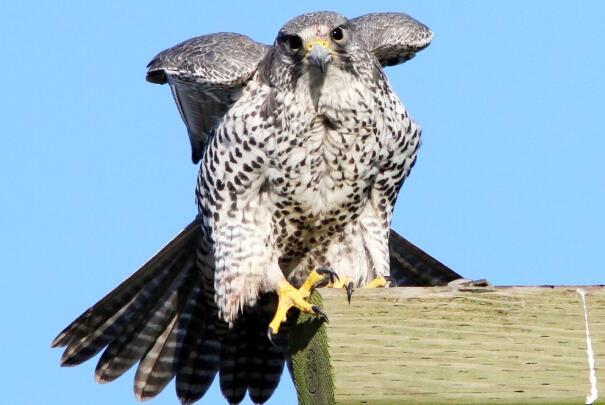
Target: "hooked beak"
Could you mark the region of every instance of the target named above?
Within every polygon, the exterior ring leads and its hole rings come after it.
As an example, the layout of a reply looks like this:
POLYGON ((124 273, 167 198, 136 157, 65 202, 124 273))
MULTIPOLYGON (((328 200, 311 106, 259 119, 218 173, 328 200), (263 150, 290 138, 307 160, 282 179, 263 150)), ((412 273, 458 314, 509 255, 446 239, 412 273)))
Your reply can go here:
POLYGON ((313 40, 306 46, 307 53, 306 57, 310 64, 319 68, 322 73, 325 73, 328 64, 331 60, 332 56, 330 51, 329 46, 326 41, 320 40, 313 40))

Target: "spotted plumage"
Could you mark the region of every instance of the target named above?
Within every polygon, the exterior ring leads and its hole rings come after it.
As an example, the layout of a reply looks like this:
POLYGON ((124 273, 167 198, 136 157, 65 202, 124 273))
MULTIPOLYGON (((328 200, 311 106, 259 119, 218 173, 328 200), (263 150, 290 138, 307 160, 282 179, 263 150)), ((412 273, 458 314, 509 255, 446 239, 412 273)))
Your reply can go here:
POLYGON ((391 89, 378 61, 371 53, 347 19, 335 13, 312 13, 292 20, 282 28, 274 47, 267 52, 256 71, 217 127, 204 152, 198 185, 198 206, 204 220, 204 231, 214 246, 216 299, 220 317, 232 324, 245 307, 253 306, 259 294, 275 290, 278 282, 284 278, 295 286, 300 286, 312 270, 323 265, 352 280, 358 287, 375 277, 388 275, 388 234, 393 206, 403 180, 413 165, 420 142, 420 131, 391 89), (333 43, 329 64, 324 73, 305 61, 303 45, 317 38, 330 38, 331 31, 342 26, 343 38, 333 43), (295 35, 302 45, 293 50, 290 43, 295 35))
POLYGON ((278 383, 287 355, 279 339, 271 343, 265 333, 286 286, 300 287, 312 271, 324 265, 359 288, 377 277, 389 276, 402 285, 445 283, 459 276, 390 230, 391 215, 401 185, 414 164, 420 141, 420 131, 392 90, 381 67, 405 62, 430 43, 431 31, 407 15, 395 13, 370 14, 350 20, 334 12, 315 12, 296 17, 282 27, 273 46, 260 45, 246 36, 230 33, 211 34, 189 40, 159 54, 149 63, 147 79, 155 83, 168 83, 190 136, 193 162, 201 161, 196 193, 199 214, 196 220, 130 278, 78 318, 55 339, 53 346, 67 346, 61 364, 76 365, 90 358, 106 347, 95 372, 99 382, 113 381, 138 361, 134 390, 139 400, 155 396, 175 377, 177 394, 182 403, 191 403, 201 398, 218 372, 223 394, 230 403, 239 403, 247 392, 255 403, 262 403, 270 397, 278 383), (423 265, 427 271, 416 272, 423 265))

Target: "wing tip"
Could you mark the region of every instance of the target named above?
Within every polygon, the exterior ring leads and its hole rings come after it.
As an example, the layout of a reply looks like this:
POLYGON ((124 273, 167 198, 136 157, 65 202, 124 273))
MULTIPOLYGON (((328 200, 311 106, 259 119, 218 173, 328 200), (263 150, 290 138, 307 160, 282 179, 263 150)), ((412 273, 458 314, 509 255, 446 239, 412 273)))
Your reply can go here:
POLYGON ((434 35, 433 31, 427 26, 419 22, 418 23, 422 29, 421 37, 418 40, 416 44, 417 49, 416 50, 417 52, 422 50, 429 46, 431 43, 433 39, 434 35))
POLYGON ((193 164, 198 164, 202 158, 202 147, 197 145, 197 141, 194 145, 193 139, 190 135, 192 147, 191 157, 193 164))
MULTIPOLYGON (((162 69, 149 69, 146 75, 146 81, 156 84, 164 84, 168 82, 167 77, 165 71, 162 69)), ((153 64, 153 60, 149 65, 153 64)))
POLYGON ((74 353, 68 350, 66 350, 63 354, 60 360, 60 366, 63 367, 71 367, 76 366, 82 363, 85 360, 80 360, 76 357, 77 353, 74 353))
POLYGON ((71 333, 74 329, 74 325, 77 321, 74 321, 60 332, 51 342, 51 348, 65 347, 69 344, 72 337, 71 333))
POLYGON ((55 337, 52 341, 50 347, 52 348, 56 348, 65 346, 65 344, 63 344, 64 337, 65 337, 63 333, 61 333, 55 337))

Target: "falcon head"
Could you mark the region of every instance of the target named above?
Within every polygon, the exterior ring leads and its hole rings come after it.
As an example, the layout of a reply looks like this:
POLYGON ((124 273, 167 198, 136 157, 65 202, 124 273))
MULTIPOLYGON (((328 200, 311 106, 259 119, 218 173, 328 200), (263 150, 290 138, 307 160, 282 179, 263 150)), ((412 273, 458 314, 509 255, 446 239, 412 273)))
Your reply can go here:
POLYGON ((353 28, 348 19, 337 13, 324 11, 304 14, 288 21, 280 30, 275 42, 275 49, 281 62, 292 67, 314 70, 324 74, 330 66, 337 66, 343 68, 348 61, 346 56, 359 47, 353 28))
POLYGON ((406 62, 430 44, 433 34, 428 27, 404 13, 372 13, 349 19, 336 12, 321 11, 304 14, 288 21, 280 30, 275 41, 269 60, 265 67, 270 69, 271 83, 292 83, 307 70, 313 78, 322 80, 328 70, 340 69, 358 77, 359 68, 365 68, 366 73, 374 74, 382 67, 397 65, 406 62))

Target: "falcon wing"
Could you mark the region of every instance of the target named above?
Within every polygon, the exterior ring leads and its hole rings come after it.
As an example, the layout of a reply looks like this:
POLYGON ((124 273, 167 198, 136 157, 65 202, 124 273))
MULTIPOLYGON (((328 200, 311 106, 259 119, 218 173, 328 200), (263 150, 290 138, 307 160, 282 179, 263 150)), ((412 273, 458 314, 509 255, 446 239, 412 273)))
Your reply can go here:
POLYGON ((454 280, 462 278, 463 277, 410 242, 396 232, 391 228, 389 240, 390 267, 391 285, 396 286, 436 286, 445 285, 454 280))
POLYGON ((192 147, 192 159, 195 164, 200 160, 204 143, 214 128, 228 109, 239 97, 241 89, 253 74, 269 47, 256 42, 244 35, 233 33, 215 33, 194 38, 181 43, 158 54, 148 65, 146 80, 152 83, 163 84, 168 83, 170 87, 181 116, 187 127, 192 147))
POLYGON ((370 13, 350 20, 357 33, 363 40, 368 48, 376 57, 383 67, 401 64, 414 57, 416 53, 427 47, 430 43, 433 35, 431 29, 404 13, 370 13))

